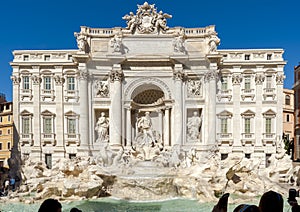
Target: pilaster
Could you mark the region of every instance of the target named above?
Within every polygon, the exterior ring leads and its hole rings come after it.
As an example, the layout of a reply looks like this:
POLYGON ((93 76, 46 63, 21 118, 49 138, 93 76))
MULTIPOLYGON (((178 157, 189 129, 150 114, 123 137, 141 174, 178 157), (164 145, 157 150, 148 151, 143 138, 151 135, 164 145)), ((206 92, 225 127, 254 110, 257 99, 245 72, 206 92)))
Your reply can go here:
POLYGON ((242 129, 241 127, 243 122, 241 120, 241 103, 240 105, 241 97, 241 91, 242 75, 240 74, 241 70, 239 69, 242 67, 238 66, 234 66, 233 68, 233 72, 234 74, 232 76, 233 96, 232 101, 233 99, 233 119, 232 117, 233 124, 232 122, 233 128, 232 134, 233 136, 233 146, 241 146, 242 132, 243 134, 242 129))
POLYGON ((109 113, 110 122, 109 141, 111 146, 115 146, 117 147, 121 146, 122 142, 121 138, 122 132, 122 88, 121 83, 123 78, 123 74, 122 69, 120 64, 114 64, 112 70, 110 74, 110 79, 111 81, 110 85, 111 97, 111 107, 109 113))

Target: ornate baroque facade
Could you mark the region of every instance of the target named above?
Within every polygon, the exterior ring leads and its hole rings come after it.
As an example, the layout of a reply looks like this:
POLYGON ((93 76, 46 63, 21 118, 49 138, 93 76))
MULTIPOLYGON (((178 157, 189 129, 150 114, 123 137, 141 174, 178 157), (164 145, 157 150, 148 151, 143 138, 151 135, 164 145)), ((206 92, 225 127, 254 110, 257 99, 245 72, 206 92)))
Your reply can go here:
POLYGON ((45 50, 13 51, 14 58, 11 64, 13 71, 12 78, 13 84, 14 118, 19 137, 20 150, 24 158, 28 157, 44 160, 51 167, 51 161, 64 157, 96 155, 106 142, 113 149, 134 147, 142 135, 166 147, 178 146, 183 153, 194 147, 198 154, 207 154, 208 150, 217 148, 223 158, 234 153, 262 159, 262 166, 270 155, 275 153, 282 136, 282 112, 284 70, 283 49, 252 49, 220 50, 216 49, 220 42, 214 26, 198 28, 167 27, 167 20, 171 15, 157 11, 156 6, 145 3, 139 6, 136 14, 131 12, 122 18, 128 23, 126 28, 99 28, 81 27, 81 31, 75 34, 78 46, 78 50, 45 50))

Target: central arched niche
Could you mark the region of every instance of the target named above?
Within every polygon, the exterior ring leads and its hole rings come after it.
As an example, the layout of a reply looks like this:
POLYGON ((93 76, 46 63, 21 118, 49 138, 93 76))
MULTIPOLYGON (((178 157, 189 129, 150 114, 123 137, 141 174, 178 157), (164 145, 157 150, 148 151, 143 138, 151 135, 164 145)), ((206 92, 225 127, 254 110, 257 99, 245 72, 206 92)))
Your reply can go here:
POLYGON ((155 104, 159 101, 164 99, 164 93, 157 85, 151 84, 145 84, 138 86, 133 92, 131 96, 132 101, 138 104, 143 104, 147 105, 151 104, 155 104))

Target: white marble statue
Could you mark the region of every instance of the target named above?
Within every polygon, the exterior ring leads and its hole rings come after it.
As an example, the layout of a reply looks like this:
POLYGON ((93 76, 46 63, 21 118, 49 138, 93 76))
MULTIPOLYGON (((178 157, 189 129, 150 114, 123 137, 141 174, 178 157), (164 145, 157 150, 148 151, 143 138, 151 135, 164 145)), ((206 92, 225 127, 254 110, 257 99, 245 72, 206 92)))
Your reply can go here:
POLYGON ((79 49, 80 52, 85 52, 83 53, 87 52, 87 45, 86 36, 85 36, 80 33, 74 33, 75 36, 77 41, 77 45, 79 49))
POLYGON ((98 81, 95 83, 96 95, 98 97, 109 97, 109 89, 108 82, 106 81, 98 81))
POLYGON ((200 138, 200 132, 202 121, 202 117, 199 117, 198 112, 196 111, 194 111, 193 116, 189 118, 188 119, 187 125, 188 131, 188 141, 192 141, 199 140, 200 138))
POLYGON ((142 142, 142 144, 146 144, 149 145, 154 143, 155 141, 154 135, 153 134, 152 121, 150 116, 150 112, 145 112, 145 116, 143 116, 137 120, 137 126, 141 131, 143 137, 142 142))
POLYGON ((122 38, 118 35, 116 34, 110 41, 110 45, 113 49, 113 52, 121 52, 122 48, 122 38))
POLYGON ((105 113, 103 112, 101 112, 101 116, 99 117, 97 122, 96 125, 95 129, 97 132, 98 136, 96 142, 101 142, 108 141, 108 134, 109 124, 109 120, 106 116, 105 118, 105 113))

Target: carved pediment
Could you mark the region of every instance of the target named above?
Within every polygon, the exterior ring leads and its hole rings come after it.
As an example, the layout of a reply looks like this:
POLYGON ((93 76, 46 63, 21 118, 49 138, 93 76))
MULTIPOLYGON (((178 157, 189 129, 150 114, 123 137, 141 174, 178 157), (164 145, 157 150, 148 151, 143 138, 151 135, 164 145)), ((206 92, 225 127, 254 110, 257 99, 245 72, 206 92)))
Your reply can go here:
POLYGON ((132 12, 131 12, 123 17, 123 19, 127 21, 127 25, 126 30, 127 28, 128 32, 133 34, 136 33, 142 34, 157 33, 164 33, 170 28, 168 27, 167 26, 167 19, 172 17, 172 16, 168 14, 161 11, 157 12, 157 7, 156 9, 155 4, 148 4, 148 2, 146 2, 142 5, 138 5, 138 8, 136 14, 132 12))
POLYGON ((22 116, 26 116, 33 115, 33 114, 26 110, 24 110, 19 114, 22 116))
POLYGON ((216 115, 219 117, 231 117, 234 115, 232 113, 226 110, 223 111, 216 115))
POLYGON ((48 110, 46 110, 42 112, 41 115, 44 116, 51 116, 56 115, 48 110))
POLYGON ((263 113, 263 116, 267 117, 265 116, 272 117, 276 116, 276 113, 271 109, 267 110, 267 111, 263 113))
POLYGON ((80 116, 77 114, 73 111, 69 111, 65 113, 65 116, 80 116))
POLYGON ((246 110, 245 112, 241 113, 241 116, 246 117, 254 117, 255 115, 255 113, 254 112, 250 110, 246 110))

